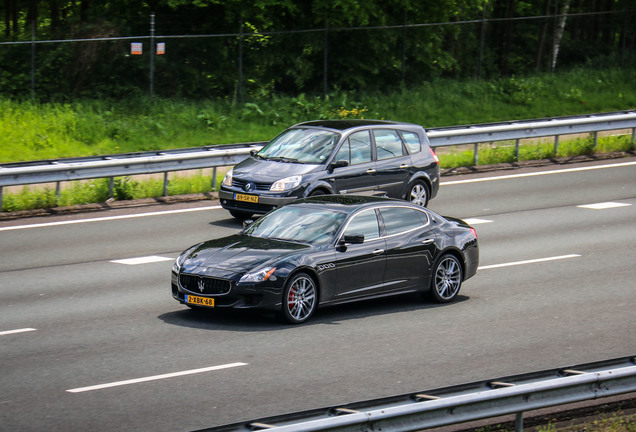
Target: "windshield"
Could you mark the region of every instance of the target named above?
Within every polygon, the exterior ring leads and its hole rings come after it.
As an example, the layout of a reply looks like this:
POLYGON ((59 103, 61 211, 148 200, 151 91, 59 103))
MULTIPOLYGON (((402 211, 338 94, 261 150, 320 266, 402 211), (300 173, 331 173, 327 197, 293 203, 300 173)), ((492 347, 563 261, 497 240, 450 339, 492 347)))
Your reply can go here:
POLYGON ((257 153, 257 157, 267 159, 313 164, 317 164, 324 163, 333 150, 339 139, 340 135, 336 132, 318 129, 302 128, 294 128, 283 132, 264 147, 257 153))
POLYGON ((314 244, 321 244, 328 243, 339 229, 346 217, 345 213, 329 210, 318 210, 314 207, 306 207, 293 205, 280 208, 260 218, 244 230, 244 234, 254 237, 275 239, 314 244))

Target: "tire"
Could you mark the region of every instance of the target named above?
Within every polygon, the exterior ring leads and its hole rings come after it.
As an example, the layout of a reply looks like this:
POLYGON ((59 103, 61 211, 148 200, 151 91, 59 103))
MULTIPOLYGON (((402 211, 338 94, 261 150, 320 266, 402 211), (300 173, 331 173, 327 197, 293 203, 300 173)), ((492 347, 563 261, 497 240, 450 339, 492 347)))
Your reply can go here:
POLYGON ((421 180, 417 180, 410 185, 406 194, 405 199, 406 200, 417 205, 424 207, 428 204, 429 196, 430 194, 428 186, 421 180))
POLYGON ((313 196, 328 195, 329 193, 321 189, 318 189, 313 191, 307 196, 311 197, 313 196))
POLYGON ((291 324, 299 324, 308 320, 313 314, 316 308, 318 300, 318 291, 314 280, 307 273, 298 273, 289 280, 283 292, 282 305, 282 314, 285 321, 291 324))
POLYGON ((454 256, 450 254, 445 254, 439 259, 434 268, 431 281, 430 294, 433 300, 439 303, 446 303, 455 299, 461 287, 462 279, 462 268, 458 259, 454 256))
POLYGON ((243 212, 239 211, 229 210, 230 214, 235 218, 240 221, 242 221, 251 218, 253 214, 251 213, 243 212))

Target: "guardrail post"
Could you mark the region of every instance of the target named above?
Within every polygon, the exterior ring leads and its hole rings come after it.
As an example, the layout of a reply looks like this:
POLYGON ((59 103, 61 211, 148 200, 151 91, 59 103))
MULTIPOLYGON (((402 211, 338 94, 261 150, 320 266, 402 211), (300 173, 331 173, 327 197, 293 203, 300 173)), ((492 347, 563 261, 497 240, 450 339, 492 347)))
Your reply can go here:
POLYGON ((61 193, 61 182, 59 181, 56 182, 55 195, 56 201, 56 205, 59 204, 60 197, 61 193))
POLYGON ((516 139, 515 142, 515 161, 518 162, 520 158, 520 139, 516 139))
POLYGON ((114 197, 114 179, 113 177, 109 177, 108 191, 108 195, 109 199, 115 198, 114 197))
POLYGON ((0 186, 0 212, 4 211, 3 210, 3 188, 4 187, 0 186))
POLYGON ((167 196, 168 194, 168 172, 164 172, 163 187, 163 196, 167 196))
POLYGON ((523 432, 523 412, 517 412, 515 416, 515 432, 523 432))
POLYGON ((596 131, 594 132, 593 133, 593 149, 596 149, 598 144, 598 132, 596 131))
POLYGON ((555 135, 554 142, 554 157, 557 157, 559 144, 559 135, 555 135))
POLYGON ((217 167, 215 167, 213 168, 212 179, 212 190, 215 190, 217 185, 217 167))
POLYGON ((474 145, 474 161, 473 159, 474 166, 477 166, 479 163, 479 157, 478 153, 479 149, 478 147, 479 145, 480 144, 476 143, 474 145))
POLYGON ((632 135, 631 140, 632 146, 632 150, 636 148, 636 128, 632 128, 632 135))

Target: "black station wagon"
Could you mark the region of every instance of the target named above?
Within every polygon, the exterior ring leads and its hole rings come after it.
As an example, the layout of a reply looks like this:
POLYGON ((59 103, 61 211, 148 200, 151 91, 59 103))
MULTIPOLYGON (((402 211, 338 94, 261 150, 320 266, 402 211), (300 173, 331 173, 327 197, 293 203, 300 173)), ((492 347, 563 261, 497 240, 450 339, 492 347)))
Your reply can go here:
POLYGON ((266 145, 259 151, 255 151, 226 174, 219 192, 220 204, 236 218, 245 219, 255 214, 262 214, 300 198, 317 195, 340 194, 351 194, 373 196, 385 196, 406 200, 425 207, 430 199, 436 196, 439 186, 439 161, 432 149, 423 127, 415 124, 375 120, 325 120, 300 123, 285 130, 266 145))

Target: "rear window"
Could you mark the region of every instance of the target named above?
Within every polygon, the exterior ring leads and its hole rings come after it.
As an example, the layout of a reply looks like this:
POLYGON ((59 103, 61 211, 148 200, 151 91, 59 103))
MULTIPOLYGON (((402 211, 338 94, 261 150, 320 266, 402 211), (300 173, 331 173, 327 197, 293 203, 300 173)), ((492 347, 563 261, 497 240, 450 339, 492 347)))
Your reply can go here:
POLYGON ((417 152, 421 151, 421 142, 418 134, 413 132, 405 131, 400 131, 400 132, 408 150, 409 154, 417 153, 417 152))

